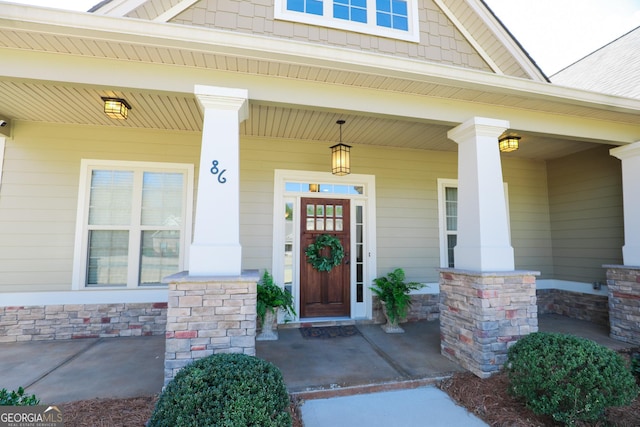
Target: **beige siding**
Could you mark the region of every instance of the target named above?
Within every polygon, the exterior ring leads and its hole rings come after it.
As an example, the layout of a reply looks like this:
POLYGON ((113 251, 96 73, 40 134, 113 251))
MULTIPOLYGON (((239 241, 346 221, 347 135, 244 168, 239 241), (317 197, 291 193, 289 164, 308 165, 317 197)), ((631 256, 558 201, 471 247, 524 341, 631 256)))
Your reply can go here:
POLYGON ((602 264, 622 264, 623 228, 623 205, 620 161, 608 155, 609 146, 602 146, 591 150, 551 161, 548 163, 549 193, 555 276, 559 279, 589 282, 605 280, 605 271, 602 264))
POLYGON ((277 20, 274 19, 274 2, 255 0, 251 1, 233 0, 224 1, 202 0, 174 18, 170 22, 179 24, 199 26, 266 35, 276 37, 376 52, 386 55, 393 55, 488 71, 491 70, 481 57, 432 0, 418 0, 420 35, 420 43, 416 43, 323 27, 277 20))
POLYGON ((81 158, 120 160, 189 163, 195 163, 199 157, 200 135, 195 133, 158 131, 140 131, 102 127, 50 125, 15 122, 14 138, 7 141, 2 187, 0 193, 0 291, 20 291, 69 290, 71 281, 80 163, 81 158))
MULTIPOLYGON (((438 280, 437 269, 440 264, 437 182, 438 178, 457 179, 457 153, 391 149, 377 147, 353 146, 352 151, 352 173, 376 175, 377 213, 377 258, 378 274, 382 275, 396 267, 404 268, 409 279, 434 282, 438 280)), ((332 143, 304 143, 289 141, 244 139, 241 146, 242 181, 241 210, 241 241, 243 248, 243 268, 264 268, 271 265, 271 251, 273 195, 273 169, 327 171, 329 167, 329 147, 332 143)), ((545 162, 507 159, 504 163, 505 176, 509 189, 512 242, 516 256, 516 268, 541 271, 544 277, 551 277, 553 273, 545 162)))
MULTIPOLYGON (((198 164, 201 134, 195 133, 31 124, 18 122, 15 129, 15 139, 7 141, 5 165, 0 197, 0 291, 70 290, 80 162, 81 158, 186 163, 198 164)), ((375 175, 377 198, 377 252, 378 274, 382 275, 395 267, 404 267, 410 280, 436 281, 440 261, 437 188, 437 178, 455 179, 457 175, 457 154, 453 152, 438 152, 353 145, 352 151, 352 173, 375 175)), ((319 142, 242 138, 241 143, 240 236, 243 253, 242 266, 246 269, 270 268, 272 264, 274 169, 329 171, 329 148, 335 141, 319 142)), ((517 268, 539 270, 547 277, 553 273, 550 248, 549 209, 547 202, 545 166, 543 162, 506 159, 504 163, 505 179, 509 185, 511 230, 517 268)))
POLYGON ((508 195, 512 245, 514 250, 516 269, 538 271, 542 274, 538 277, 544 279, 553 277, 553 267, 546 169, 544 161, 530 161, 518 159, 509 159, 507 155, 503 155, 503 179, 508 185, 508 195))

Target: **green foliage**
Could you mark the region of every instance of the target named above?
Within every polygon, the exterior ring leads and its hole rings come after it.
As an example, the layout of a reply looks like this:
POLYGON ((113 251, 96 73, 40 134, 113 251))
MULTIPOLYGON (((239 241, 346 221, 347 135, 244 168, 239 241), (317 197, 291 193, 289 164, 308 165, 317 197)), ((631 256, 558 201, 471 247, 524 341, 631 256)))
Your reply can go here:
POLYGON ((17 391, 13 391, 9 392, 8 390, 4 388, 0 390, 0 406, 34 406, 39 404, 40 400, 34 395, 26 395, 23 387, 19 387, 17 391))
POLYGON ((291 418, 288 412, 289 398, 281 373, 273 364, 258 358, 242 354, 217 354, 198 360, 179 371, 160 396, 148 425, 150 427, 203 427, 212 426, 235 427, 272 427, 291 426, 291 418))
POLYGON ((290 292, 281 288, 274 282, 273 278, 266 269, 257 285, 257 314, 259 319, 263 322, 267 309, 275 313, 277 308, 281 308, 290 315, 295 316, 296 314, 293 305, 293 298, 290 292))
POLYGON ((600 418, 607 407, 629 405, 639 392, 634 379, 621 356, 615 352, 590 340, 567 335, 552 333, 533 333, 521 339, 509 349, 507 368, 513 394, 524 399, 526 405, 536 413, 550 415, 556 420, 572 426, 576 421, 594 421, 600 418))
POLYGON ((409 294, 410 290, 416 290, 421 288, 425 285, 415 282, 404 283, 405 274, 402 268, 396 268, 386 276, 377 278, 373 280, 375 286, 370 288, 386 306, 387 314, 391 322, 399 321, 405 317, 411 305, 411 298, 409 294))
POLYGON ((631 370, 632 374, 636 377, 636 381, 640 383, 640 353, 635 352, 631 354, 631 370))
POLYGON ((322 234, 311 244, 306 248, 305 253, 307 257, 307 262, 311 264, 317 271, 323 272, 328 272, 342 263, 342 261, 345 255, 343 246, 337 237, 327 234, 322 234), (324 248, 329 248, 330 252, 330 256, 322 256, 321 253, 324 248))

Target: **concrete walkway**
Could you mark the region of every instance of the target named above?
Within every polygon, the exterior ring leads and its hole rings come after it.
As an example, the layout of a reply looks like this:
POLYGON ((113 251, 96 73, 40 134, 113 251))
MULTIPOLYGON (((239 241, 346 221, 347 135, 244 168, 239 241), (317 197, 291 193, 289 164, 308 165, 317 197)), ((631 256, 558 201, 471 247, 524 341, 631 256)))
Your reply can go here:
POLYGON ((164 336, 133 337, 48 341, 0 344, 0 389, 16 390, 23 386, 29 394, 35 394, 43 404, 54 404, 94 398, 124 398, 151 395, 161 392, 164 379, 164 353, 165 339, 164 336))

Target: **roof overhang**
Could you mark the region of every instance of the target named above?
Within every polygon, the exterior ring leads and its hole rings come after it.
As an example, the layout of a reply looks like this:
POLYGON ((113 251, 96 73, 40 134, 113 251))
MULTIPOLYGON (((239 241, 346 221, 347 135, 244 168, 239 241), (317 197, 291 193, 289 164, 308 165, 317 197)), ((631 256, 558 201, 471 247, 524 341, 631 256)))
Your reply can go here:
POLYGON ((424 121, 442 125, 454 125, 476 115, 509 120, 513 129, 581 140, 625 144, 640 140, 640 100, 613 96, 553 85, 546 83, 433 63, 348 49, 220 30, 25 6, 4 4, 0 25, 0 36, 5 42, 0 51, 3 59, 0 80, 11 82, 36 82, 43 85, 91 86, 106 89, 181 94, 192 97, 194 84, 248 88, 251 101, 267 104, 346 111, 424 121))

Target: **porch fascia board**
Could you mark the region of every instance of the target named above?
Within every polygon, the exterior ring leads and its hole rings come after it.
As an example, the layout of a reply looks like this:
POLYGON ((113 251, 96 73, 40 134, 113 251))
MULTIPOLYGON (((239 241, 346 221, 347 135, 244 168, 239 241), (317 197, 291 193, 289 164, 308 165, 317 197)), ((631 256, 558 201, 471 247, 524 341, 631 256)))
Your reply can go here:
MULTIPOLYGON (((580 139, 585 141, 624 145, 640 139, 640 123, 626 123, 598 120, 588 117, 561 115, 548 112, 466 101, 317 82, 194 68, 73 56, 69 56, 61 63, 59 54, 0 49, 0 55, 3 59, 3 75, 18 80, 30 79, 68 83, 73 86, 94 85, 104 86, 109 89, 126 88, 167 93, 178 93, 188 96, 194 96, 192 92, 195 84, 248 89, 251 94, 251 101, 263 102, 320 109, 338 109, 378 115, 404 117, 417 120, 424 120, 454 126, 481 112, 485 117, 499 117, 509 121, 514 129, 580 139), (371 99, 384 99, 384 103, 372 102, 371 99), (74 70, 84 70, 81 74, 74 74, 74 70)), ((640 112, 640 101, 634 101, 637 105, 640 112)))
MULTIPOLYGON (((342 70, 348 72, 365 73, 393 78, 416 80, 466 89, 483 90, 488 92, 539 99, 543 102, 561 103, 599 109, 613 109, 635 113, 640 112, 640 100, 614 96, 554 85, 547 83, 405 58, 400 58, 291 40, 205 28, 129 19, 58 10, 54 10, 6 4, 0 22, 0 28, 40 33, 52 37, 62 37, 67 36, 101 40, 107 43, 145 45, 160 48, 166 48, 244 57, 244 58, 342 70)), ((67 70, 70 75, 66 81, 76 81, 82 72, 71 73, 67 70)), ((48 80, 44 69, 38 79, 48 80)), ((8 77, 25 77, 11 72, 8 77)), ((115 60, 120 65, 123 61, 115 60)))

